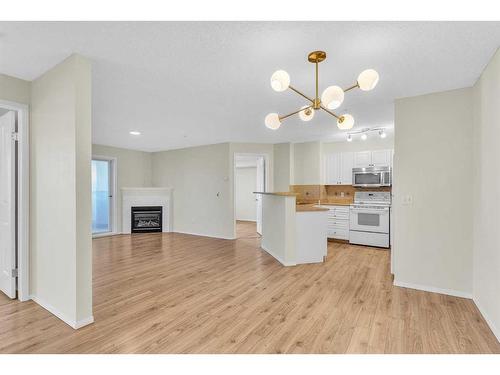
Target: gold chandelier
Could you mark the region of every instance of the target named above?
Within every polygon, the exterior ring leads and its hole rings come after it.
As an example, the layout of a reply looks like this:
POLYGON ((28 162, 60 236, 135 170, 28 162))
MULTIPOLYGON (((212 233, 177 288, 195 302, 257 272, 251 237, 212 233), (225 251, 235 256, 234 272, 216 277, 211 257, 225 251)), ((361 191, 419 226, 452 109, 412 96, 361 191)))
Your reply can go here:
POLYGON ((325 89, 320 98, 318 94, 318 64, 326 59, 326 53, 323 51, 313 51, 308 56, 308 61, 315 64, 315 68, 316 90, 314 99, 312 99, 290 85, 290 76, 285 70, 279 70, 273 73, 271 77, 271 86, 275 91, 280 92, 290 89, 304 98, 308 100, 310 104, 303 106, 298 110, 289 114, 280 116, 278 113, 271 113, 266 116, 265 120, 265 124, 267 128, 274 130, 279 128, 283 120, 298 113, 301 120, 306 121, 310 121, 314 116, 316 110, 323 110, 337 119, 337 125, 340 130, 348 130, 352 128, 354 124, 354 119, 352 115, 346 113, 339 116, 331 111, 341 106, 344 99, 344 93, 353 89, 358 88, 364 91, 370 91, 376 86, 379 80, 379 75, 374 69, 368 69, 361 72, 355 84, 345 89, 338 86, 330 86, 325 89))

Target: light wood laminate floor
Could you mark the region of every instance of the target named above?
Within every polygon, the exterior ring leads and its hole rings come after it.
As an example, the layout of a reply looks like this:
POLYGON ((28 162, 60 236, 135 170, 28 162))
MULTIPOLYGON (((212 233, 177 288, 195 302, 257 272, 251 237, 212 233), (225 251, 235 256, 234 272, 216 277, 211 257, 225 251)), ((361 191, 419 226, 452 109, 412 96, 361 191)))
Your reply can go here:
POLYGON ((238 241, 223 240, 179 234, 142 234, 107 237, 94 240, 94 324, 75 331, 32 301, 21 303, 0 295, 0 353, 17 353, 500 353, 500 346, 471 300, 391 286, 388 251, 330 242, 327 263, 284 267, 259 248, 259 238, 255 233, 255 223, 238 223, 238 241))

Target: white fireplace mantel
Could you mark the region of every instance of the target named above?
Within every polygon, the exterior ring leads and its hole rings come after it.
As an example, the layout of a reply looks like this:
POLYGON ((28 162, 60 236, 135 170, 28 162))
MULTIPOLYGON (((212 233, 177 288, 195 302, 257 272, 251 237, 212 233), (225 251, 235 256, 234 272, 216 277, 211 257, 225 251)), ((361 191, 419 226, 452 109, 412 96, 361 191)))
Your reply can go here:
POLYGON ((131 208, 135 206, 161 206, 163 209, 162 219, 163 225, 163 232, 172 232, 172 188, 154 188, 150 187, 140 188, 127 188, 121 188, 122 196, 122 233, 131 233, 131 208))

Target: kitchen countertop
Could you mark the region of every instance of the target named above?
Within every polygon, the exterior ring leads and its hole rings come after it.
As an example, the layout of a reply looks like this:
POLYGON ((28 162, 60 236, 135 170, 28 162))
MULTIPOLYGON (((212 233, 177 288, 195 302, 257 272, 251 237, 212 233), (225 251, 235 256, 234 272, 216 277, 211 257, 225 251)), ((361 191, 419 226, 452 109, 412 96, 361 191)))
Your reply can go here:
POLYGON ((296 203, 299 205, 315 205, 328 206, 332 205, 341 206, 348 206, 354 202, 348 201, 338 201, 338 202, 329 200, 331 201, 320 201, 320 203, 316 202, 312 203, 306 202, 308 203, 302 202, 296 203))
POLYGON ((298 193, 288 192, 252 192, 255 194, 271 195, 282 196, 296 196, 300 195, 298 193))
POLYGON ((296 212, 305 212, 324 211, 328 211, 328 208, 320 207, 313 205, 301 204, 303 205, 296 205, 296 212))
POLYGON ((342 202, 334 202, 330 201, 328 202, 322 202, 319 204, 324 205, 329 205, 346 206, 350 206, 351 203, 352 205, 352 202, 340 201, 342 202))

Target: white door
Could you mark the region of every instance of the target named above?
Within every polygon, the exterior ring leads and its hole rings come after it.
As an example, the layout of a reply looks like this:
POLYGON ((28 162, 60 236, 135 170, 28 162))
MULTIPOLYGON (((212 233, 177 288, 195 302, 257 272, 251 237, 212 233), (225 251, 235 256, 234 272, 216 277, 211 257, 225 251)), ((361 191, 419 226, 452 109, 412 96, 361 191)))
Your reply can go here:
MULTIPOLYGON (((265 161, 264 157, 259 157, 257 160, 257 180, 256 191, 262 192, 266 192, 266 187, 265 174, 266 176, 265 167, 265 161)), ((262 234, 262 194, 255 194, 257 214, 256 225, 256 230, 258 234, 262 234)))
POLYGON ((355 152, 354 155, 354 166, 358 168, 364 167, 368 167, 371 165, 372 161, 372 155, 371 151, 362 151, 360 152, 355 152))
POLYGON ((341 184, 344 185, 352 185, 352 169, 354 165, 354 153, 352 152, 345 152, 341 154, 341 171, 340 176, 341 184))
POLYGON ((372 162, 373 166, 391 166, 392 152, 392 150, 375 150, 373 151, 372 152, 372 162))
POLYGON ((0 117, 0 290, 5 293, 9 298, 16 298, 16 280, 12 272, 16 267, 15 230, 15 202, 16 198, 15 189, 15 142, 12 135, 15 131, 15 113, 11 111, 0 117))
POLYGON ((332 153, 326 155, 325 160, 325 185, 336 185, 340 184, 340 153, 332 153))

